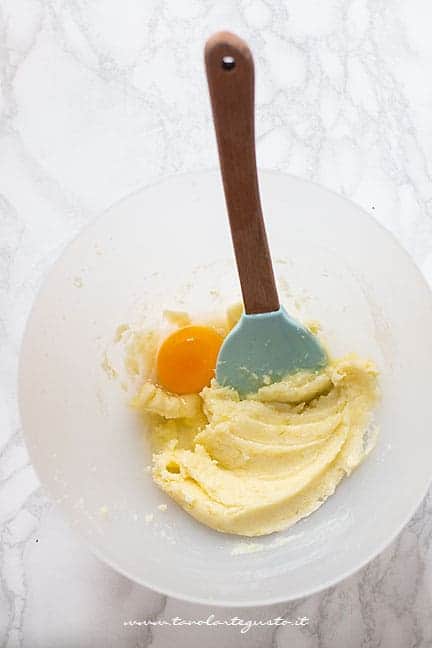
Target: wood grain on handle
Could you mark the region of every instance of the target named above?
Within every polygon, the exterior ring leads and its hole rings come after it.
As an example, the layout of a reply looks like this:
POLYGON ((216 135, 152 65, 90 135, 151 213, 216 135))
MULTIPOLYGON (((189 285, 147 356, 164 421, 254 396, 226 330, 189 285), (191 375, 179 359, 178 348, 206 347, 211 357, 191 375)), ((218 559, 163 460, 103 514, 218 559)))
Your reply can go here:
POLYGON ((279 302, 261 208, 256 165, 254 125, 254 67, 252 55, 245 42, 230 32, 221 32, 214 35, 207 41, 205 49, 205 61, 225 195, 246 314, 253 314, 279 310, 279 302))

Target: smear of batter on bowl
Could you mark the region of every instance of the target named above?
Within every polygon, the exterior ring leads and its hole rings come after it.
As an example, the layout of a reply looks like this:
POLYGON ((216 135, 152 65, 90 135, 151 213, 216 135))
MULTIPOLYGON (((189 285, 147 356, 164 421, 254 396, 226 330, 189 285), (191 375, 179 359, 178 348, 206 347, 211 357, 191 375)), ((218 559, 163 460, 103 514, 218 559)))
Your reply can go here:
MULTIPOLYGON (((155 483, 197 520, 218 531, 248 536, 262 536, 286 528, 316 510, 334 491, 339 482, 363 461, 376 443, 376 427, 365 434, 378 398, 377 371, 374 364, 353 354, 330 362, 326 368, 317 373, 299 372, 278 383, 263 386, 258 392, 242 400, 234 389, 219 386, 214 378, 198 393, 171 393, 158 384, 157 367, 158 352, 167 336, 166 330, 131 331, 126 346, 126 366, 137 382, 137 391, 130 404, 142 416, 145 429, 150 430, 153 453, 152 475, 155 483)), ((196 324, 209 327, 223 339, 241 316, 241 304, 229 308, 225 316, 196 324)), ((184 312, 178 315, 169 310, 166 321, 170 327, 187 326, 194 320, 184 312)), ((315 334, 318 329, 315 322, 310 328, 315 334)))

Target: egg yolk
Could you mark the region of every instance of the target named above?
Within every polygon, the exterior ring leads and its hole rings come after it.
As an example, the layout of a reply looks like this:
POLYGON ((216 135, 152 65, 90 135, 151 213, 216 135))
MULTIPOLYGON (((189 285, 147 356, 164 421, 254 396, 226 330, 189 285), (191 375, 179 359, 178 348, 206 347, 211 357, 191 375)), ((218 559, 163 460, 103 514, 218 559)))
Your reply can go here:
POLYGON ((160 346, 157 357, 157 374, 159 384, 167 390, 177 394, 199 393, 204 387, 209 385, 211 380, 214 376, 217 358, 223 338, 215 329, 205 326, 190 325, 179 329, 168 336, 160 346))

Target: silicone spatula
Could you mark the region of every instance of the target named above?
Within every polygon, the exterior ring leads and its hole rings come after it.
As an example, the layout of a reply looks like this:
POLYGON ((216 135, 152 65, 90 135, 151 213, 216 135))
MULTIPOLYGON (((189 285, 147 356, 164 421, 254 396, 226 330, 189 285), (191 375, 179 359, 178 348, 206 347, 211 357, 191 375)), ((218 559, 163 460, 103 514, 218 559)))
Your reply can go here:
POLYGON ((315 371, 327 365, 327 355, 316 337, 298 321, 289 316, 279 301, 261 207, 256 164, 254 126, 254 67, 252 55, 246 43, 234 34, 227 32, 218 32, 207 41, 205 49, 205 61, 226 202, 244 305, 244 313, 239 322, 225 339, 218 356, 216 375, 219 384, 233 387, 243 396, 256 391, 260 387, 280 380, 293 373, 303 370, 315 371))

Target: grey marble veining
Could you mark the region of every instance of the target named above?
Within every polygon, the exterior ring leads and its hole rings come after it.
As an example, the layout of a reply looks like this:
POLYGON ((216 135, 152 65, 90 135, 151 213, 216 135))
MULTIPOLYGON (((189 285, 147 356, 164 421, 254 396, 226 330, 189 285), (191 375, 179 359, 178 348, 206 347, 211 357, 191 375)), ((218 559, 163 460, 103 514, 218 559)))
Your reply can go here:
POLYGON ((134 189, 172 173, 216 166, 216 153, 202 62, 202 43, 211 32, 227 27, 248 39, 255 53, 257 72, 257 132, 259 165, 279 169, 318 182, 355 200, 393 232, 432 282, 432 41, 430 34, 432 7, 427 0, 129 0, 0 0, 0 369, 3 388, 0 403, 0 645, 10 648, 222 646, 321 648, 365 647, 408 648, 432 646, 432 585, 431 562, 432 498, 428 496, 404 531, 388 549, 356 575, 322 593, 292 603, 256 609, 211 609, 168 599, 136 585, 101 564, 76 537, 40 489, 23 444, 16 402, 16 380, 19 346, 26 318, 41 280, 64 247, 95 214, 134 189), (235 627, 124 627, 126 619, 204 618, 213 613, 219 618, 267 619, 282 615, 310 618, 307 627, 253 628, 242 635, 235 627))

